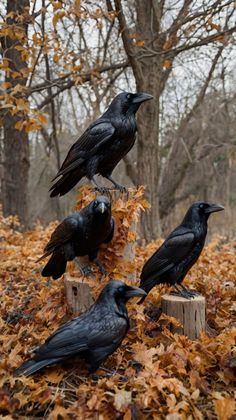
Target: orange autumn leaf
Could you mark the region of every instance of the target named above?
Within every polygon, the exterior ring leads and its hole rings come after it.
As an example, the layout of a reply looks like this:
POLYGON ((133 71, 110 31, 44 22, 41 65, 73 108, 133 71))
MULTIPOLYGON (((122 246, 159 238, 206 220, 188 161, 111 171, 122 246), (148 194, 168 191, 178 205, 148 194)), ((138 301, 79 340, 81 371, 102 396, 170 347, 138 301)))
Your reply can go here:
MULTIPOLYGON (((186 337, 170 333, 167 323, 175 319, 160 316, 160 294, 169 292, 167 287, 157 286, 148 296, 143 304, 139 305, 133 300, 129 302, 130 329, 122 345, 105 363, 105 367, 114 371, 111 375, 101 369, 93 376, 87 374, 82 363, 71 359, 67 364, 50 367, 38 374, 28 378, 11 376, 13 369, 30 356, 31 352, 62 324, 72 317, 66 303, 63 278, 55 281, 41 277, 41 271, 45 262, 36 263, 58 222, 52 222, 46 227, 38 224, 30 231, 22 232, 16 217, 5 218, 0 214, 1 253, 0 258, 2 278, 0 285, 1 298, 0 311, 0 342, 1 350, 0 373, 0 409, 4 412, 4 416, 19 417, 24 413, 33 418, 38 413, 45 412, 48 419, 95 418, 103 420, 120 417, 129 420, 135 415, 145 419, 146 413, 151 418, 190 418, 203 420, 208 417, 221 419, 226 414, 230 420, 234 414, 232 389, 234 384, 236 330, 232 315, 235 309, 236 281, 235 241, 226 242, 217 237, 207 245, 197 263, 185 279, 185 285, 193 286, 207 298, 207 318, 214 327, 215 335, 204 333, 198 340, 192 341, 186 337)), ((97 297, 109 278, 118 278, 130 284, 138 285, 140 272, 144 263, 163 241, 161 237, 147 244, 134 240, 141 213, 145 208, 144 187, 129 191, 129 199, 116 192, 112 192, 112 209, 116 224, 114 240, 108 245, 104 244, 99 251, 99 256, 109 275, 103 279, 97 268, 92 265, 94 277, 82 279, 90 286, 93 298, 97 297)), ((81 186, 76 204, 78 210, 95 198, 95 194, 90 186, 81 186)), ((81 281, 82 276, 72 261, 67 267, 70 276, 81 281)), ((40 123, 36 110, 32 117, 40 123)))
POLYGON ((231 398, 223 398, 214 401, 215 410, 217 417, 218 420, 229 420, 234 413, 235 411, 236 406, 235 399, 231 398))
POLYGON ((172 61, 170 60, 165 60, 163 63, 163 68, 169 69, 172 68, 172 61))

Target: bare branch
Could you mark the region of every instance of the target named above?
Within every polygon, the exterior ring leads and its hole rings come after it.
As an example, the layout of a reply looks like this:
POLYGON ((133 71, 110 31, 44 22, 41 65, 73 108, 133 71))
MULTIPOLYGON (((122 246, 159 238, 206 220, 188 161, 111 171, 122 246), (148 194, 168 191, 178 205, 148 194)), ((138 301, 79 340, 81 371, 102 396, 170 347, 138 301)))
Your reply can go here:
MULTIPOLYGON (((96 76, 97 74, 101 74, 110 70, 120 69, 124 69, 125 68, 129 65, 127 61, 120 63, 106 66, 92 70, 91 71, 87 73, 82 73, 80 76, 80 80, 81 78, 80 84, 88 82, 92 80, 92 77, 96 76)), ((41 109, 46 105, 52 101, 50 100, 54 98, 64 91, 69 89, 73 87, 76 83, 76 80, 69 80, 65 85, 59 86, 57 92, 54 93, 49 96, 48 96, 39 104, 38 109, 41 109)), ((48 88, 48 84, 44 85, 44 89, 48 88)), ((33 93, 35 88, 31 88, 31 93, 33 93)), ((40 90, 43 90, 41 86, 40 90)))
POLYGON ((121 0, 115 0, 115 5, 119 23, 119 25, 124 46, 125 50, 130 62, 132 68, 137 79, 140 80, 142 79, 142 74, 141 69, 137 60, 134 54, 135 52, 133 47, 131 43, 131 39, 124 14, 123 11, 122 7, 121 0))
POLYGON ((162 174, 159 190, 160 216, 162 218, 168 214, 169 210, 175 201, 175 193, 182 181, 191 162, 191 153, 199 140, 199 136, 197 135, 188 139, 188 148, 186 154, 183 156, 181 144, 183 146, 183 142, 179 143, 179 139, 183 137, 183 133, 188 125, 189 122, 196 112, 203 100, 215 69, 224 48, 223 44, 218 50, 212 62, 212 64, 207 77, 196 99, 195 103, 187 115, 181 121, 177 131, 175 141, 174 141, 162 174), (168 184, 164 181, 171 176, 172 182, 168 184), (174 167, 172 164, 173 160, 175 163, 174 167))

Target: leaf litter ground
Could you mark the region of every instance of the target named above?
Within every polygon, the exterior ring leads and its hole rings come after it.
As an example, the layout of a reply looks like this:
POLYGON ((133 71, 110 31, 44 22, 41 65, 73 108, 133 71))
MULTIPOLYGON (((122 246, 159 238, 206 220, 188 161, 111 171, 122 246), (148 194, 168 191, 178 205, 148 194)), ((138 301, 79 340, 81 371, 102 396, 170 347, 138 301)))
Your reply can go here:
MULTIPOLYGON (((84 368, 83 363, 75 359, 62 366, 51 367, 32 377, 13 378, 12 371, 29 356, 30 352, 47 338, 59 325, 72 317, 67 311, 63 279, 55 281, 41 277, 42 263, 36 265, 35 260, 42 255, 42 251, 56 225, 52 223, 45 229, 39 224, 32 231, 21 233, 16 219, 12 217, 6 218, 1 217, 0 223, 1 253, 1 269, 0 297, 1 301, 0 334, 1 357, 0 362, 0 412, 3 419, 44 418, 53 419, 96 419, 100 420, 119 419, 161 419, 174 420, 209 419, 232 420, 236 418, 235 404, 236 358, 235 342, 236 338, 236 274, 235 241, 227 242, 222 238, 217 238, 206 247, 199 260, 186 278, 185 284, 196 289, 207 298, 207 330, 196 342, 178 334, 172 334, 167 327, 176 320, 160 315, 160 295, 169 289, 163 287, 155 287, 142 306, 133 301, 128 304, 131 328, 121 347, 107 361, 105 366, 116 371, 109 377, 101 370, 94 376, 89 376, 84 368)), ((115 237, 110 245, 102 247, 100 256, 109 274, 107 278, 102 278, 97 268, 93 266, 94 276, 85 280, 92 287, 93 297, 97 297, 109 278, 120 279, 132 284, 138 284, 138 276, 144 262, 162 242, 158 240, 145 246, 134 244, 137 238, 136 227, 140 212, 149 207, 143 197, 143 187, 135 192, 131 192, 128 200, 116 197, 113 201, 113 212, 116 222, 115 237)), ((89 202, 95 197, 88 188, 83 187, 78 198, 77 209, 89 202)), ((81 277, 72 262, 67 267, 71 276, 81 277)))

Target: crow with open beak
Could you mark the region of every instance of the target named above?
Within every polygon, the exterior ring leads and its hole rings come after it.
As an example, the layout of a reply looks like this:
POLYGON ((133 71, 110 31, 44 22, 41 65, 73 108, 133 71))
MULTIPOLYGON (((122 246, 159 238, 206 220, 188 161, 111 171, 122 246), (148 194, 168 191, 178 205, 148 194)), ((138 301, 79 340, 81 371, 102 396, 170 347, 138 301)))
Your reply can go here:
POLYGON ((25 362, 14 372, 14 376, 23 375, 28 376, 48 366, 63 362, 71 357, 78 356, 83 359, 86 363, 90 372, 95 372, 104 361, 119 347, 127 333, 129 328, 129 319, 126 304, 129 299, 133 297, 141 297, 146 295, 145 291, 133 286, 129 286, 122 282, 111 280, 104 288, 95 303, 85 313, 63 325, 52 334, 35 352, 33 358, 25 362))

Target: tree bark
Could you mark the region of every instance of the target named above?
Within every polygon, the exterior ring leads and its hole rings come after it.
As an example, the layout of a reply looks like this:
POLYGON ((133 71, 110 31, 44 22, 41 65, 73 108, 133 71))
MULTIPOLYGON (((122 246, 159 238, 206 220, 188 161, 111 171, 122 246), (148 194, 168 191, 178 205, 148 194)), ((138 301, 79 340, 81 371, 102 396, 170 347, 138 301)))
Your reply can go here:
POLYGON ((141 234, 148 242, 160 235, 160 224, 158 200, 158 188, 157 190, 159 175, 159 92, 155 89, 158 85, 156 83, 152 83, 155 77, 154 73, 155 65, 145 67, 148 68, 142 72, 146 73, 149 72, 148 77, 144 79, 148 82, 146 86, 141 88, 137 87, 137 91, 144 91, 150 93, 154 96, 154 100, 144 104, 138 115, 138 150, 137 181, 137 185, 144 185, 146 189, 146 196, 148 201, 151 205, 151 208, 141 215, 141 234))
POLYGON ((201 331, 205 331, 206 322, 205 319, 206 304, 205 297, 199 295, 189 300, 179 296, 169 295, 166 294, 161 297, 162 312, 168 316, 174 317, 181 322, 181 327, 172 327, 171 332, 181 334, 188 336, 192 340, 199 338, 201 331))
MULTIPOLYGON (((12 215, 17 215, 21 223, 26 227, 28 220, 28 199, 27 201, 28 189, 29 161, 29 142, 28 133, 19 130, 15 128, 15 124, 23 118, 17 113, 13 115, 8 110, 3 117, 4 130, 3 149, 3 156, 4 160, 3 171, 3 212, 5 216, 12 215)), ((5 81, 11 84, 11 89, 18 85, 26 86, 26 78, 22 71, 27 68, 27 64, 22 58, 21 51, 16 49, 27 41, 27 23, 16 18, 17 14, 22 15, 26 10, 25 8, 29 7, 29 0, 7 0, 7 13, 11 12, 15 14, 7 18, 7 24, 13 27, 13 33, 15 26, 23 34, 23 38, 12 37, 6 36, 2 42, 4 58, 8 60, 8 66, 11 70, 6 73, 5 81), (18 73, 17 77, 12 77, 12 72, 18 73)))
MULTIPOLYGON (((149 241, 157 236, 161 232, 160 219, 172 209, 172 204, 175 200, 175 190, 185 175, 189 164, 189 153, 185 153, 183 161, 181 159, 183 155, 183 147, 181 142, 181 157, 179 161, 179 142, 177 138, 171 150, 167 164, 168 168, 164 169, 164 173, 160 184, 159 127, 160 109, 160 99, 172 70, 173 63, 177 55, 190 49, 203 46, 216 41, 218 35, 227 36, 236 31, 236 25, 228 29, 228 22, 234 12, 233 8, 227 11, 223 30, 219 33, 207 36, 203 33, 196 40, 191 33, 182 39, 179 28, 183 33, 186 23, 199 25, 200 20, 210 13, 214 15, 228 6, 217 1, 207 9, 204 7, 196 13, 193 13, 193 0, 184 0, 179 7, 177 5, 177 12, 170 26, 165 29, 166 24, 164 16, 166 5, 164 1, 142 0, 136 0, 134 4, 136 18, 135 27, 132 21, 128 28, 125 10, 127 3, 121 0, 114 0, 121 34, 124 47, 135 77, 137 91, 146 91, 154 96, 154 100, 142 106, 138 114, 138 125, 137 184, 144 184, 147 188, 146 192, 147 198, 151 205, 151 210, 142 216, 141 232, 143 237, 149 241), (168 182, 168 191, 164 188, 168 182)), ((197 104, 205 94, 205 89, 208 85, 216 64, 225 45, 223 44, 217 53, 204 86, 197 100, 197 104)), ((190 148, 187 144, 186 152, 197 143, 198 139, 194 139, 190 148)), ((178 135, 185 125, 186 118, 178 131, 178 135)), ((193 115, 195 107, 190 112, 188 119, 193 115)))
MULTIPOLYGON (((116 10, 118 14, 119 24, 121 29, 124 46, 135 76, 137 91, 142 91, 153 95, 154 100, 144 104, 138 113, 138 136, 137 159, 137 176, 136 185, 145 185, 147 198, 151 205, 151 209, 141 216, 141 233, 144 238, 149 241, 157 237, 160 233, 160 229, 158 207, 158 195, 157 190, 159 175, 159 105, 160 97, 169 74, 170 70, 164 71, 162 65, 162 56, 158 55, 151 55, 143 60, 137 53, 138 50, 132 45, 131 36, 127 27, 125 17, 122 8, 121 0, 115 0, 116 10)), ((161 13, 161 6, 154 11, 152 0, 142 1, 144 0, 136 0, 136 7, 137 18, 136 25, 137 40, 149 43, 159 31, 159 21, 161 13), (142 31, 145 27, 145 32, 142 31)), ((151 42, 150 47, 157 51, 161 51, 166 38, 161 36, 151 42)))
POLYGON ((66 299, 68 308, 70 312, 77 316, 79 314, 85 311, 90 308, 90 306, 95 302, 92 295, 90 286, 84 281, 77 277, 71 277, 67 272, 64 276, 64 280, 66 299))

